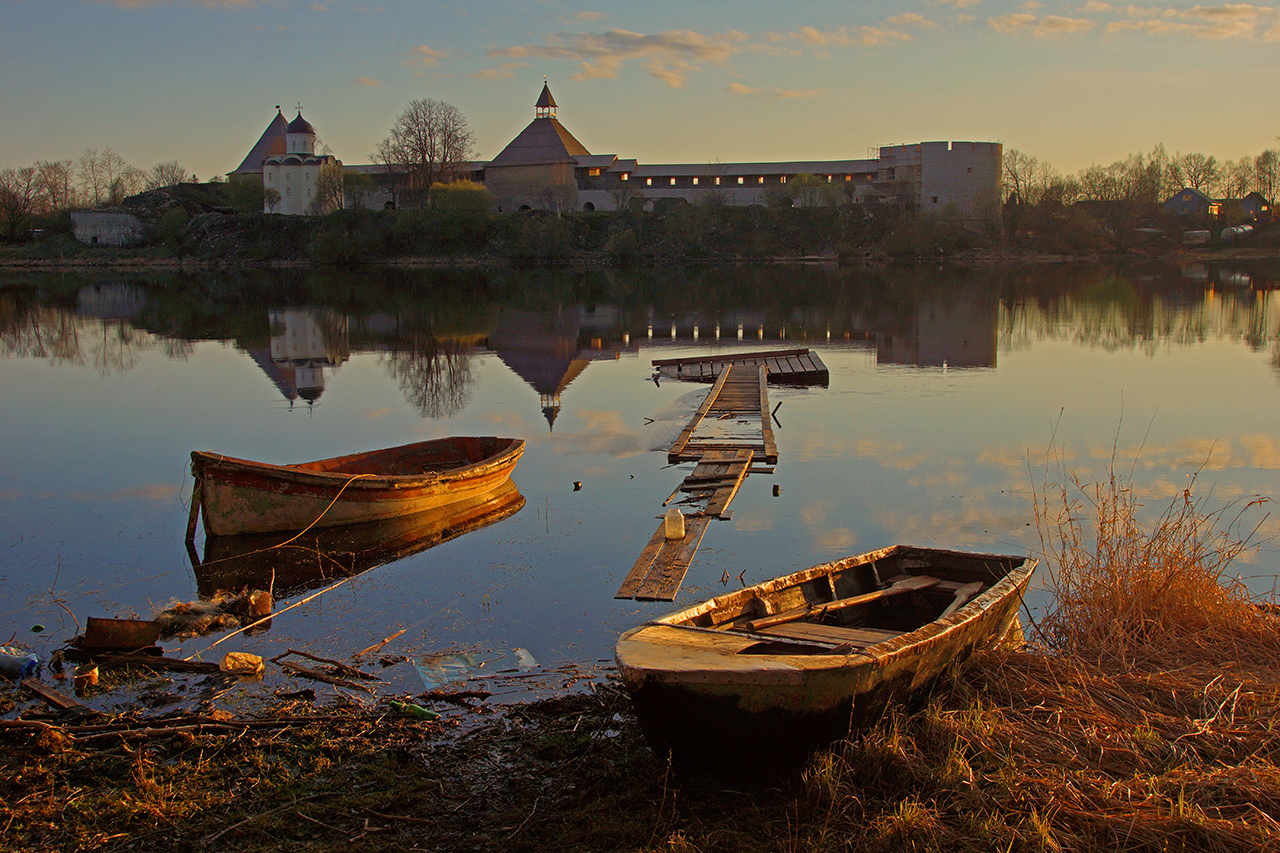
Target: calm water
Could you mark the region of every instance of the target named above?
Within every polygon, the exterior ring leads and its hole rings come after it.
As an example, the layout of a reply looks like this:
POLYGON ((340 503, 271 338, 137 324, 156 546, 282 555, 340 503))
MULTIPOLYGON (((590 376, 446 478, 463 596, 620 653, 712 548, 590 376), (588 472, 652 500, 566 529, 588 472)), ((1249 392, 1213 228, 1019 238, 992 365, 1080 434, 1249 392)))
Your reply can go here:
MULTIPOLYGON (((0 278, 0 455, 0 640, 15 640, 46 656, 78 632, 87 616, 142 617, 206 591, 183 543, 193 448, 284 464, 458 433, 523 437, 528 448, 513 477, 526 504, 510 517, 375 569, 277 618, 268 631, 209 647, 217 635, 166 644, 171 654, 215 660, 234 649, 271 657, 289 648, 342 659, 404 628, 385 652, 415 658, 384 670, 391 689, 417 691, 447 663, 459 674, 500 657, 537 673, 609 660, 619 632, 674 605, 617 601, 612 596, 657 524, 662 502, 689 469, 667 466, 664 449, 706 392, 706 386, 653 380, 652 359, 728 350, 810 346, 832 371, 829 388, 770 388, 780 460, 775 476, 750 476, 734 503, 733 520, 711 526, 676 605, 847 554, 899 543, 1038 553, 1030 496, 1050 444, 1085 479, 1103 476, 1114 452, 1153 509, 1165 505, 1200 470, 1197 491, 1220 503, 1251 495, 1280 496, 1280 291, 1266 290, 1273 268, 1076 267, 1008 271, 777 269, 508 272, 216 273, 154 276, 7 275, 0 278)), ((1239 567, 1256 591, 1271 590, 1280 559, 1269 544, 1239 567)), ((320 577, 290 587, 278 606, 299 600, 328 583, 320 577)), ((269 669, 265 690, 297 684, 269 669)), ((1278 532, 1267 518, 1261 539, 1278 532)))

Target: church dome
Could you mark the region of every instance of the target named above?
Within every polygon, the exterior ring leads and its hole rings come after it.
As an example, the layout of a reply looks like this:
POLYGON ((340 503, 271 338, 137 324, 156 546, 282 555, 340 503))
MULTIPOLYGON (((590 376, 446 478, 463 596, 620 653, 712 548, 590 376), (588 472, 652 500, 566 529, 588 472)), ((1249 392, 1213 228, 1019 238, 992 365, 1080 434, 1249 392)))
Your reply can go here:
POLYGON ((288 124, 286 132, 290 134, 304 133, 314 135, 315 133, 313 126, 303 118, 299 112, 296 118, 288 124))

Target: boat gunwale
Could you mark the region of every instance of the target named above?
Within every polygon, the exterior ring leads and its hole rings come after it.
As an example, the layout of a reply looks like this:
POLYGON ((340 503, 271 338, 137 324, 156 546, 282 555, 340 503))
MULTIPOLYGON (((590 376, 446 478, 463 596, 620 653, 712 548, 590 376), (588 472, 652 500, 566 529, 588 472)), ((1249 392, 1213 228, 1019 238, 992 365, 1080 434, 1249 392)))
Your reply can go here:
MULTIPOLYGON (((642 636, 648 629, 700 627, 680 624, 679 618, 687 615, 689 619, 707 611, 701 607, 766 586, 780 588, 805 582, 822 574, 821 569, 835 571, 872 561, 864 557, 882 558, 898 551, 922 551, 942 555, 956 555, 971 559, 996 558, 1022 561, 989 588, 946 617, 934 619, 912 630, 891 638, 841 654, 803 653, 768 653, 749 656, 763 669, 782 663, 807 672, 838 669, 858 670, 869 666, 878 669, 907 653, 920 652, 929 646, 941 642, 954 631, 962 631, 991 610, 994 605, 1015 594, 1021 599, 1039 561, 1026 555, 1001 555, 897 545, 860 555, 855 555, 758 584, 642 624, 625 632, 619 639, 615 656, 618 668, 627 682, 656 677, 665 683, 694 687, 704 679, 685 680, 677 673, 637 660, 623 660, 644 654, 637 649, 623 654, 623 643, 634 643, 640 647, 673 645, 642 636)), ((725 649, 700 648, 692 645, 686 647, 689 655, 711 662, 741 655, 741 649, 731 654, 725 649)), ((724 683, 749 682, 752 668, 723 670, 724 683)), ((756 636, 721 628, 704 629, 728 637, 741 637, 745 648, 761 641, 756 636)))
POLYGON ((233 457, 211 451, 195 451, 191 453, 193 473, 201 479, 227 480, 237 475, 260 478, 276 483, 287 482, 301 486, 327 488, 343 487, 361 491, 374 490, 428 488, 463 480, 471 480, 515 466, 524 450, 525 440, 517 438, 493 438, 507 444, 501 450, 476 462, 441 471, 431 471, 420 474, 376 474, 310 470, 299 466, 353 459, 375 459, 380 456, 399 455, 414 448, 447 444, 457 437, 448 437, 342 455, 297 464, 280 465, 233 457))

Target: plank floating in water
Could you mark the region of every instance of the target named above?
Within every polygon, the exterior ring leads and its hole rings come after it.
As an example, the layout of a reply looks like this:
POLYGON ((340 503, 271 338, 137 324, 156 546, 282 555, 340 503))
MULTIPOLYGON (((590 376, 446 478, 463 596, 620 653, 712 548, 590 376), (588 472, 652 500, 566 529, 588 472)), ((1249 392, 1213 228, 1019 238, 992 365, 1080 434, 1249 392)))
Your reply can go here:
POLYGON ((726 365, 756 366, 763 365, 768 368, 768 381, 775 384, 798 384, 827 386, 829 382, 829 371, 816 352, 807 349, 796 349, 735 353, 731 352, 708 356, 653 360, 652 363, 664 378, 709 382, 715 380, 726 365))
POLYGON ((685 517, 685 537, 680 540, 667 540, 665 536, 665 523, 660 523, 656 532, 640 555, 635 564, 615 595, 617 599, 656 600, 670 601, 675 598, 710 521, 710 516, 693 515, 685 517))

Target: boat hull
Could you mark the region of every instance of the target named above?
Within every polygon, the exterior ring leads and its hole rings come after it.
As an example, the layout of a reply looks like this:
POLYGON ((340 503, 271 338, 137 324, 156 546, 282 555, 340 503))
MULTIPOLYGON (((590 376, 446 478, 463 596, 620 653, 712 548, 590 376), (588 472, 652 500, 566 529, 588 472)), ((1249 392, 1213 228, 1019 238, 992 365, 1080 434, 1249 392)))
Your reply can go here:
MULTIPOLYGON (((654 752, 690 770, 782 770, 797 764, 818 748, 874 724, 890 707, 922 696, 941 674, 976 650, 996 645, 1012 627, 1036 562, 996 555, 976 555, 899 546, 820 566, 704 603, 628 631, 618 640, 616 660, 624 682, 630 692, 643 731, 654 752), (912 571, 924 572, 927 559, 949 557, 971 568, 986 559, 1010 568, 997 571, 984 591, 945 617, 932 619, 910 630, 886 604, 881 610, 903 630, 883 633, 888 638, 854 648, 806 648, 754 633, 706 626, 720 614, 742 610, 752 597, 776 596, 782 600, 820 582, 828 573, 893 562, 918 564, 912 571), (766 653, 776 645, 782 653, 766 653)), ((961 578, 977 577, 966 569, 961 578)))
POLYGON ((197 482, 199 507, 207 534, 217 536, 305 529, 311 526, 328 527, 383 520, 444 507, 492 491, 506 482, 523 452, 524 442, 520 439, 453 437, 288 466, 273 465, 198 451, 192 453, 192 470, 197 482))

